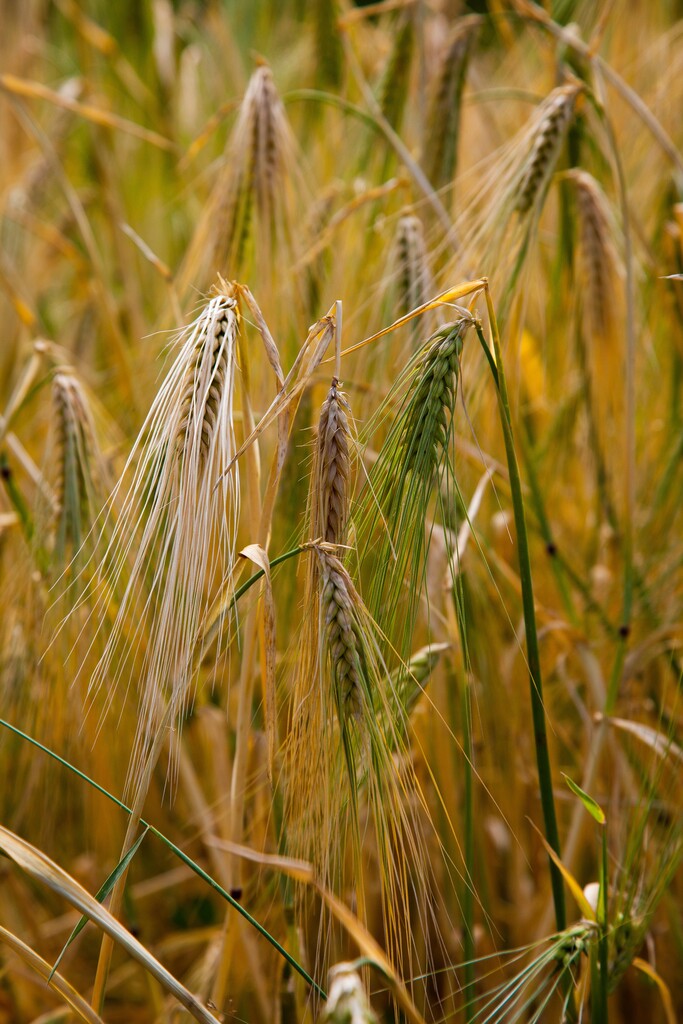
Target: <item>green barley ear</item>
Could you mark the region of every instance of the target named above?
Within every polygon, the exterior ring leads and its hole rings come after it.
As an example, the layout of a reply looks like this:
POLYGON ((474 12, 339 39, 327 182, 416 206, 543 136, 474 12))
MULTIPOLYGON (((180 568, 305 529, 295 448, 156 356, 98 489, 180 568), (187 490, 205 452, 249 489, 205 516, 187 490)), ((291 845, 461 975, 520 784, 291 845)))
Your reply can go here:
POLYGON ((461 104, 468 63, 481 20, 479 16, 474 15, 458 20, 448 41, 434 84, 427 120, 423 163, 428 179, 436 190, 452 183, 456 172, 460 128, 461 104))
POLYGON ((408 745, 408 731, 407 727, 413 712, 430 678, 440 659, 441 654, 452 646, 446 643, 436 643, 427 645, 413 653, 406 664, 401 663, 392 673, 391 699, 398 703, 399 713, 394 712, 395 729, 400 740, 408 745))
POLYGON ((203 288, 217 272, 227 279, 238 277, 244 265, 250 245, 254 247, 260 270, 271 268, 275 250, 281 247, 291 254, 293 233, 295 225, 294 197, 301 180, 297 168, 296 145, 269 67, 264 64, 256 68, 250 80, 241 105, 237 121, 229 139, 215 185, 190 244, 180 278, 181 295, 192 285, 203 288))
MULTIPOLYGON (((549 1019, 565 1021, 577 1019, 577 1008, 573 1003, 580 997, 586 999, 586 986, 581 976, 586 967, 586 961, 597 941, 597 930, 594 923, 583 920, 575 925, 532 944, 496 956, 496 963, 482 962, 482 968, 486 963, 487 989, 478 1003, 481 1008, 472 1020, 484 1020, 490 1024, 507 1024, 523 1020, 529 1024, 542 1024, 549 1019), (558 1015, 548 1017, 548 1007, 557 1005, 558 1015)), ((578 1020, 584 1019, 585 1008, 580 1006, 578 1020)))
POLYGON ((443 653, 451 647, 448 643, 433 643, 420 648, 412 654, 406 664, 399 667, 392 675, 396 694, 406 715, 410 716, 425 688, 443 653))
POLYGON ((610 888, 608 918, 610 924, 609 943, 608 987, 610 992, 614 990, 640 950, 662 900, 683 863, 683 821, 680 811, 680 795, 683 778, 683 750, 675 740, 675 723, 665 730, 660 722, 655 728, 644 722, 614 717, 605 719, 611 728, 622 735, 629 761, 641 781, 638 803, 634 809, 629 801, 626 819, 621 828, 618 862, 610 888))
POLYGON ((192 661, 198 629, 215 594, 231 573, 234 561, 239 497, 237 466, 224 473, 234 458, 233 401, 239 316, 235 298, 222 290, 209 301, 196 320, 178 337, 179 352, 155 399, 113 497, 122 508, 106 549, 97 586, 97 614, 100 626, 104 625, 113 596, 118 606, 105 649, 89 683, 92 695, 105 686, 110 700, 118 684, 138 682, 140 710, 128 783, 134 781, 162 719, 182 715, 191 699, 196 676, 192 661))
POLYGON ((417 606, 423 586, 428 542, 424 526, 433 492, 440 501, 440 483, 444 477, 451 481, 450 448, 453 436, 453 422, 464 337, 475 320, 467 310, 459 309, 458 319, 439 328, 410 362, 376 418, 375 424, 380 423, 389 407, 399 406, 360 500, 356 524, 363 561, 372 565, 368 605, 403 657, 407 657, 417 606), (401 626, 400 637, 393 635, 396 626, 401 626))

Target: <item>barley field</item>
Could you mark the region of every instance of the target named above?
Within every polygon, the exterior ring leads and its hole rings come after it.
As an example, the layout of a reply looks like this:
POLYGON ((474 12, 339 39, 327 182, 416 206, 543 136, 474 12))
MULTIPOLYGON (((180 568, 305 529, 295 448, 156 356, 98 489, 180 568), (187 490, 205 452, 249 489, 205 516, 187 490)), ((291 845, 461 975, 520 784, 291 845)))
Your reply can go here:
POLYGON ((0 1024, 234 1022, 238 1024, 674 1023, 683 1018, 683 57, 681 0, 381 0, 0 0, 0 1024))

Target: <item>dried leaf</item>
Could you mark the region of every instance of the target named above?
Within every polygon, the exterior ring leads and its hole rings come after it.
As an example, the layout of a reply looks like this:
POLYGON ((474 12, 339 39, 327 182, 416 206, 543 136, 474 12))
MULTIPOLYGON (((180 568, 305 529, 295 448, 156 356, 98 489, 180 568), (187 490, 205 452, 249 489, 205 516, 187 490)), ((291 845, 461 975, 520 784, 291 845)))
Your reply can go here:
POLYGON ((15 863, 32 877, 66 899, 73 906, 87 916, 120 945, 167 989, 171 992, 196 1020, 204 1024, 218 1024, 217 1018, 212 1014, 136 939, 91 895, 77 882, 43 853, 5 827, 0 826, 0 847, 15 863))

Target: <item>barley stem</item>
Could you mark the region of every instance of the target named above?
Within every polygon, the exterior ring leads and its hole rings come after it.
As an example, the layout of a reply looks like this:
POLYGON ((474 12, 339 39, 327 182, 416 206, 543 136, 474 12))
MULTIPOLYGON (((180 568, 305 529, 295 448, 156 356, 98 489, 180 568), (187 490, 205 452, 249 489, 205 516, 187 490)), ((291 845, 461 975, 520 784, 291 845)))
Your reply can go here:
MULTIPOLYGON (((485 292, 494 350, 496 372, 494 376, 497 386, 501 424, 504 436, 514 514, 525 626, 534 737, 540 793, 546 837, 553 850, 560 856, 560 846, 552 783, 552 776, 548 746, 534 599, 525 512, 520 473, 515 451, 510 410, 498 326, 487 281, 485 292)), ((562 931, 567 924, 562 875, 551 860, 550 869, 557 930, 562 931)), ((490 363, 491 353, 480 326, 476 324, 477 335, 490 363)))

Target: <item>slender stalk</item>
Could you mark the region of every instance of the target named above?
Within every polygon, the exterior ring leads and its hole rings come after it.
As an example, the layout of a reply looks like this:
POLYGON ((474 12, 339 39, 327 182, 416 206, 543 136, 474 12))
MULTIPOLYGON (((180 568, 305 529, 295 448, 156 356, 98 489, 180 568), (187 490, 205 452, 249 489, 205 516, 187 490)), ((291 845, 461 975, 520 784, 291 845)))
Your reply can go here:
POLYGON ((624 569, 620 639, 609 684, 604 712, 608 716, 614 711, 630 632, 634 590, 634 529, 636 461, 635 420, 635 368, 636 346, 635 328, 636 324, 633 258, 628 200, 624 171, 611 122, 601 107, 614 162, 621 212, 626 274, 625 288, 626 294, 626 358, 624 390, 625 412, 624 446, 625 450, 623 543, 624 569))
POLYGON ((595 1007, 597 1020, 607 1024, 608 1018, 607 996, 608 992, 608 941, 607 894, 608 878, 607 855, 607 837, 606 826, 604 823, 601 827, 601 854, 599 899, 597 913, 600 930, 598 944, 598 951, 600 982, 595 1007))
POLYGON ((475 855, 474 832, 472 710, 471 699, 471 668, 467 636, 462 579, 459 575, 453 588, 453 598, 464 665, 460 684, 464 766, 464 851, 466 875, 462 899, 463 913, 464 975, 465 981, 463 992, 466 1022, 470 1024, 475 1020, 475 961, 474 926, 474 869, 475 855))
MULTIPOLYGON (((492 336, 496 371, 494 375, 498 392, 500 416, 506 451, 515 524, 525 627, 534 738, 541 801, 546 839, 553 849, 560 857, 560 843, 555 809, 542 688, 542 681, 528 540, 521 480, 515 451, 510 410, 498 326, 487 281, 485 291, 492 336)), ((566 928, 566 912, 561 871, 550 861, 550 870, 557 931, 566 928)), ((491 364, 492 357, 480 325, 475 325, 480 342, 491 364)))

